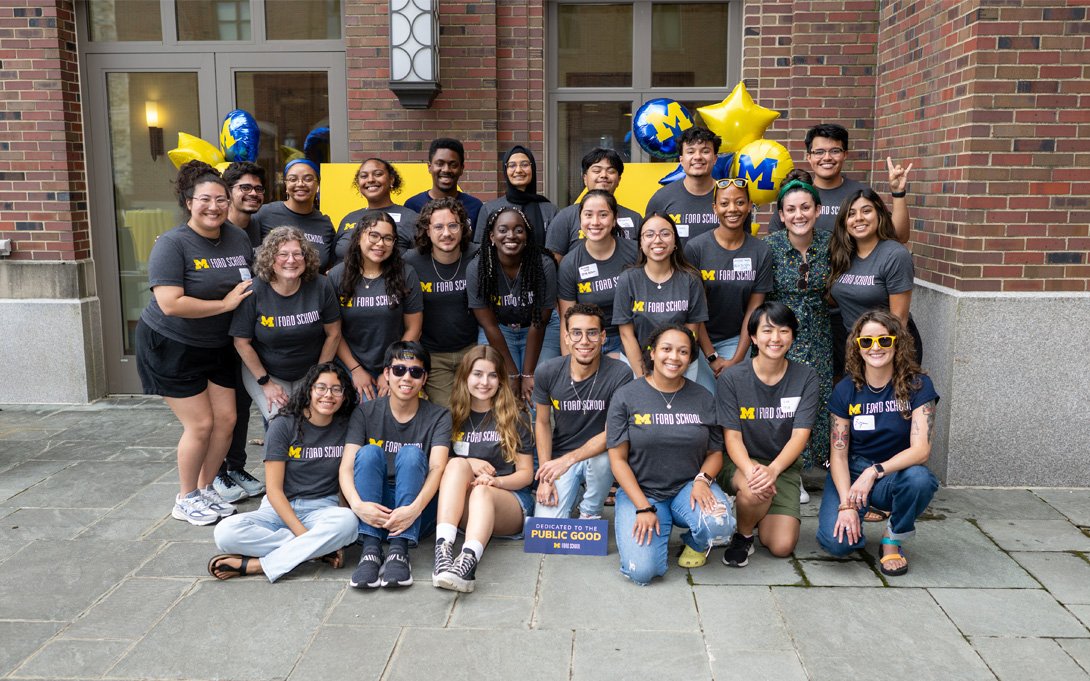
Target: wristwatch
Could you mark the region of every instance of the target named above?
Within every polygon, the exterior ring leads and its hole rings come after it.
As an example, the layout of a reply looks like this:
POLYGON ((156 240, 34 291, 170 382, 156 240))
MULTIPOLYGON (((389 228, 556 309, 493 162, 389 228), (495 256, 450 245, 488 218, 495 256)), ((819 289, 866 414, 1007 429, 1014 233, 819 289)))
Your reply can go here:
POLYGON ((712 478, 702 471, 694 477, 694 481, 698 480, 702 480, 710 486, 713 482, 712 478))
POLYGON ((263 386, 267 384, 270 380, 270 375, 266 374, 256 380, 258 385, 263 386))
POLYGON ((718 360, 719 356, 716 351, 711 353, 706 356, 706 360, 710 363, 718 360))
POLYGON ((885 474, 885 470, 881 463, 876 463, 872 465, 877 474, 877 479, 881 479, 885 474))

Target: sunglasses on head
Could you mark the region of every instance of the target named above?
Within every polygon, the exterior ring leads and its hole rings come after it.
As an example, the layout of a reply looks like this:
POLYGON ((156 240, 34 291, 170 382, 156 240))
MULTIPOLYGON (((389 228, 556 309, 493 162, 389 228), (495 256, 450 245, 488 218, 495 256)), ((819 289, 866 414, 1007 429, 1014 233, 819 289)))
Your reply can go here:
POLYGON ((892 335, 884 335, 875 337, 869 336, 861 336, 856 339, 859 348, 865 350, 870 348, 876 342, 880 348, 889 348, 893 346, 894 342, 897 337, 892 335))
POLYGON ((412 379, 418 379, 423 378, 425 371, 423 367, 415 366, 410 367, 400 364, 396 364, 388 367, 393 375, 396 377, 403 377, 407 371, 412 379))

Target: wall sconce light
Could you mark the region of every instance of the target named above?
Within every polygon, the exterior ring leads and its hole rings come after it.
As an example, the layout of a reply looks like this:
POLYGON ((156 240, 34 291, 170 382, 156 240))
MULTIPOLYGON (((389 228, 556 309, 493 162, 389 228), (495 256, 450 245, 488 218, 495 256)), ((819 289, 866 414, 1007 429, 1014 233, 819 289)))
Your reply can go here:
POLYGON ((438 0, 390 0, 390 75, 389 86, 405 109, 427 109, 441 89, 439 76, 438 13, 438 0))
POLYGON ((147 101, 145 106, 146 120, 149 131, 149 142, 153 163, 159 157, 164 155, 164 133, 162 128, 158 127, 159 123, 157 102, 153 101, 147 101))

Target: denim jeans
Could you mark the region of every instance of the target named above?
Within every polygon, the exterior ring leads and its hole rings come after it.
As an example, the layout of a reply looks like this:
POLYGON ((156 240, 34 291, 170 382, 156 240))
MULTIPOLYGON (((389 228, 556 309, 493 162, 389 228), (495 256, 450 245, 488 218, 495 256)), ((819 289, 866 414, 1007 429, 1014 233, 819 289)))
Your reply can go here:
MULTIPOLYGON (((256 379, 247 367, 243 366, 241 371, 242 385, 250 396, 254 404, 258 406, 263 419, 266 423, 279 412, 279 407, 275 406, 270 407, 262 386, 258 384, 256 379)), ((290 398, 303 383, 303 378, 293 381, 289 381, 270 375, 269 379, 274 383, 282 387, 290 398)))
MULTIPOLYGON (((500 323, 499 328, 506 342, 509 351, 518 371, 522 372, 525 351, 529 328, 515 329, 500 323)), ((478 345, 489 345, 488 341, 483 329, 481 329, 478 336, 478 345)), ((507 371, 501 368, 505 376, 507 371)))
POLYGON ((271 583, 305 561, 325 555, 352 543, 357 535, 357 517, 350 509, 339 506, 337 494, 323 498, 295 499, 289 502, 299 520, 309 531, 297 536, 290 530, 265 496, 257 510, 224 518, 214 528, 214 541, 221 551, 260 558, 263 570, 271 583))
POLYGON ((581 513, 590 516, 600 516, 614 479, 607 452, 573 464, 570 469, 554 481, 558 500, 557 506, 547 506, 537 503, 533 515, 537 517, 556 518, 568 518, 570 514, 580 484, 585 482, 587 488, 579 507, 581 513))
MULTIPOLYGON (((412 445, 402 447, 395 456, 395 474, 393 483, 388 482, 386 453, 378 445, 367 445, 357 451, 354 466, 354 481, 357 492, 363 501, 381 504, 391 509, 410 505, 418 497, 428 473, 428 458, 420 448, 412 445)), ((415 547, 420 537, 435 529, 437 501, 434 497, 421 514, 400 536, 408 540, 410 547, 415 547)), ((359 520, 357 533, 377 537, 382 540, 388 539, 389 532, 385 529, 373 527, 359 520)))
POLYGON ((561 355, 560 338, 560 322, 559 315, 554 311, 546 328, 542 346, 539 356, 538 365, 547 360, 557 357, 561 355))
MULTIPOLYGON (((939 485, 935 476, 924 465, 913 465, 906 469, 889 473, 875 483, 868 500, 869 505, 891 513, 887 525, 891 539, 898 540, 909 538, 915 535, 915 521, 926 509, 939 485)), ((837 518, 840 499, 830 471, 827 475, 819 512, 817 539, 821 547, 834 556, 843 556, 866 545, 866 538, 861 535, 855 544, 839 542, 833 533, 837 518)), ((849 456, 850 479, 853 483, 865 469, 873 464, 871 460, 858 456, 849 456)), ((860 511, 861 518, 865 511, 860 511)))
POLYGON ((648 499, 656 509, 660 528, 659 535, 652 534, 650 545, 637 543, 632 531, 636 520, 636 507, 621 488, 617 490, 615 506, 615 529, 622 573, 637 584, 646 585, 655 577, 665 575, 669 561, 668 544, 674 524, 689 528, 681 537, 686 545, 696 551, 705 552, 712 546, 723 545, 729 542, 735 529, 735 521, 731 513, 730 502, 718 484, 713 483, 710 488, 716 499, 724 505, 725 512, 720 515, 706 515, 698 506, 690 508, 693 481, 689 481, 674 497, 661 500, 648 499))
MULTIPOLYGON (((701 352, 698 352, 697 360, 693 363, 697 365, 697 383, 715 395, 716 377, 707 360, 701 352)), ((738 346, 740 339, 739 335, 713 344, 716 353, 720 358, 729 359, 733 358, 738 346)))

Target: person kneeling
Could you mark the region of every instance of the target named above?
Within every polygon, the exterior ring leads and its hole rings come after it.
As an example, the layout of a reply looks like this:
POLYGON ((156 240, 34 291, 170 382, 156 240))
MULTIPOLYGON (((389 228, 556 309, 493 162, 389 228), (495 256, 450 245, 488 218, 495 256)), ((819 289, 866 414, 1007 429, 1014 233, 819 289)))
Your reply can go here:
POLYGON ((744 568, 753 552, 753 530, 757 528, 763 545, 776 557, 786 557, 794 550, 800 531, 801 454, 807 444, 820 402, 819 378, 811 367, 785 358, 798 329, 798 321, 789 307, 777 301, 766 301, 754 309, 748 321, 748 333, 757 348, 758 356, 723 370, 718 379, 716 403, 718 416, 730 460, 720 477, 721 484, 735 490, 738 528, 723 556, 724 565, 744 568))
POLYGON ((351 388, 351 379, 344 369, 332 362, 311 367, 286 404, 270 422, 265 441, 265 467, 267 491, 258 510, 223 519, 215 528, 214 539, 219 549, 228 553, 213 556, 208 565, 209 574, 221 580, 247 574, 264 573, 272 583, 304 561, 319 557, 336 568, 342 567, 343 547, 351 543, 356 533, 356 519, 352 511, 339 505, 337 470, 340 460, 352 405, 345 398, 345 390, 351 388))
POLYGON ((939 485, 935 476, 924 465, 929 459, 938 394, 915 360, 914 341, 901 320, 886 310, 874 310, 864 313, 854 324, 849 337, 853 350, 846 355, 846 376, 835 388, 828 404, 833 420, 831 432, 830 466, 820 507, 817 539, 822 548, 838 558, 866 545, 859 520, 869 505, 890 514, 881 542, 881 572, 887 576, 905 575, 909 565, 901 547, 902 540, 915 536, 915 521, 926 509, 939 485))

